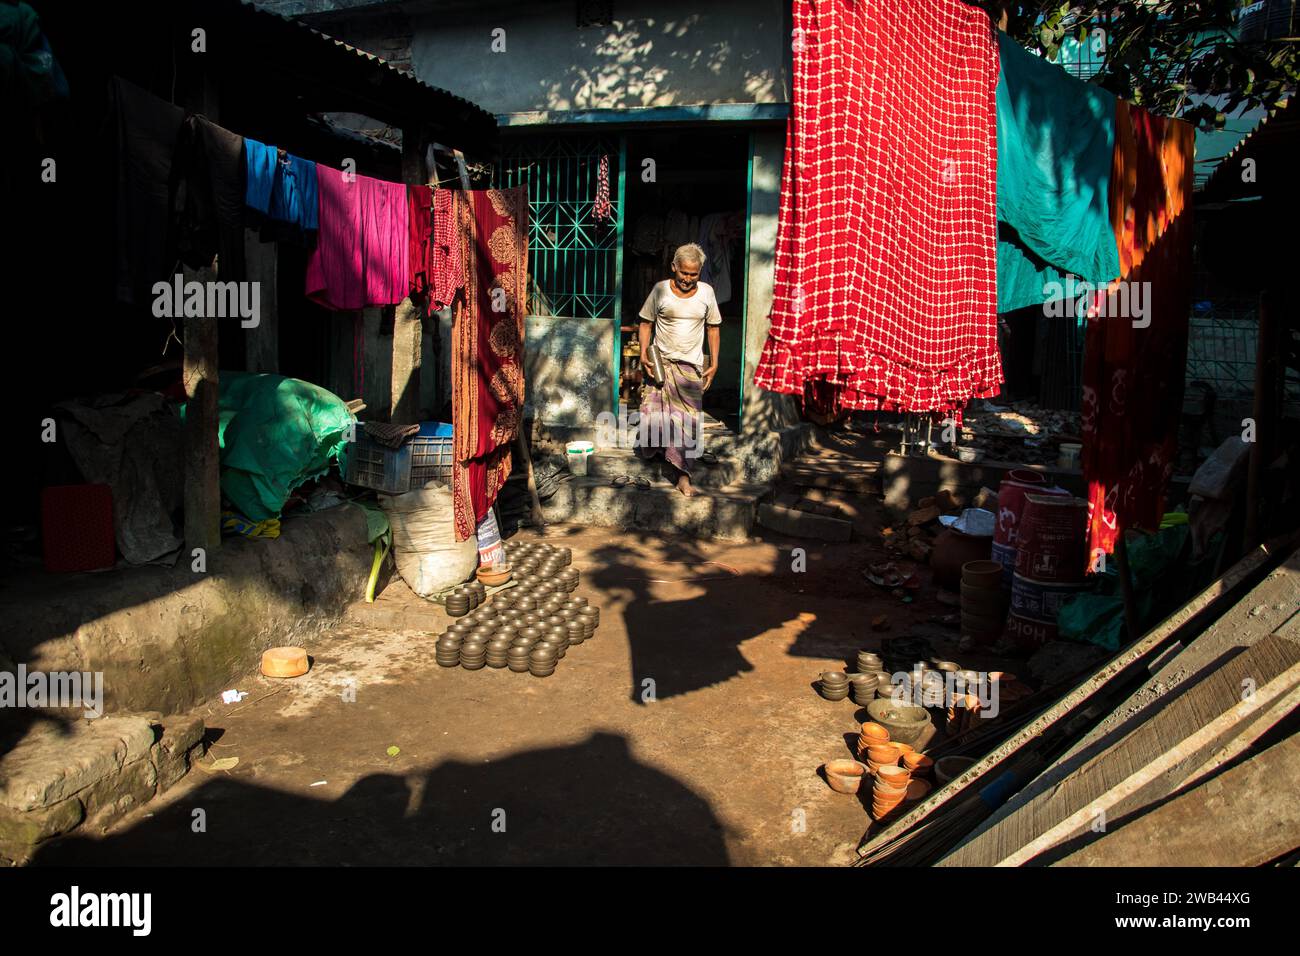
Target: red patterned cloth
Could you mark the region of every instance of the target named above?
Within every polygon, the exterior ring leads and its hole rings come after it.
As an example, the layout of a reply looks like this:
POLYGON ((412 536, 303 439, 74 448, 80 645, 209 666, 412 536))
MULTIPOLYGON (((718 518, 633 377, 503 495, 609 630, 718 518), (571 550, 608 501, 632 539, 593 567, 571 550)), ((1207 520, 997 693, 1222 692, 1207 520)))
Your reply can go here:
POLYGON ((429 283, 428 279, 432 264, 432 227, 431 222, 432 188, 422 185, 408 186, 409 224, 408 246, 410 270, 409 286, 413 296, 423 295, 427 291, 429 283))
POLYGON ((511 446, 519 427, 524 399, 523 350, 527 281, 528 198, 526 186, 507 190, 481 190, 454 193, 457 255, 464 264, 464 296, 456 299, 452 337, 452 391, 454 432, 453 503, 457 540, 470 539, 494 502, 511 471, 511 446))
POLYGON ((593 218, 598 222, 608 221, 612 215, 612 211, 610 199, 610 166, 608 154, 602 154, 599 161, 597 176, 597 193, 592 212, 593 218))
POLYGON ((451 305, 464 282, 464 266, 462 245, 458 238, 458 226, 454 208, 454 190, 441 189, 433 191, 433 234, 429 282, 431 287, 432 308, 439 309, 451 305))
POLYGON ((1110 188, 1111 215, 1121 259, 1121 278, 1094 303, 1086 328, 1081 424, 1083 435, 1082 469, 1088 488, 1088 546, 1091 552, 1112 553, 1122 528, 1158 529, 1164 509, 1164 493, 1176 461, 1191 302, 1192 192, 1195 138, 1194 128, 1186 122, 1157 116, 1119 100, 1116 111, 1116 136, 1110 188))
POLYGON ((996 87, 999 69, 997 48, 987 14, 958 0, 898 0, 894 3, 794 0, 793 110, 788 125, 779 218, 771 330, 755 376, 757 386, 800 396, 811 383, 827 382, 836 407, 917 411, 959 410, 970 398, 997 395, 1003 377, 996 342, 996 87))

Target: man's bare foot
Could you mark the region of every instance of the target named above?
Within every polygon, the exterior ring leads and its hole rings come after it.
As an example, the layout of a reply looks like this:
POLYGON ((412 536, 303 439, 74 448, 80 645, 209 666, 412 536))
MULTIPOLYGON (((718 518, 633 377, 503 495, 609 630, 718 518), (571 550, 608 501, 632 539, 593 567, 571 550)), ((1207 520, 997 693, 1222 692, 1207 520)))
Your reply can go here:
POLYGON ((689 475, 683 473, 678 478, 676 484, 677 490, 685 497, 693 497, 697 495, 697 491, 692 486, 689 475))

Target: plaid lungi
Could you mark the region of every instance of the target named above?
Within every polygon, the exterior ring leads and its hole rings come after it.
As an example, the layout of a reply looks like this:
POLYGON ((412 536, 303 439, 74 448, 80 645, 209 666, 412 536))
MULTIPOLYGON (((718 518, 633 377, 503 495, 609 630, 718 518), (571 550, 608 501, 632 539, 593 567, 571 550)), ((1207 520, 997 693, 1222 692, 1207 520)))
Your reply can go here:
POLYGON ((894 0, 888 3, 836 0, 794 0, 793 110, 788 125, 779 217, 772 326, 754 380, 761 388, 803 396, 810 384, 824 381, 841 407, 917 411, 959 410, 970 398, 996 395, 1003 377, 996 342, 996 120, 997 48, 987 14, 958 0, 894 0))
POLYGON ((647 382, 643 393, 636 450, 639 457, 648 459, 661 452, 668 462, 681 471, 689 474, 693 462, 702 452, 702 412, 703 378, 700 368, 688 362, 664 359, 664 381, 661 386, 647 382))

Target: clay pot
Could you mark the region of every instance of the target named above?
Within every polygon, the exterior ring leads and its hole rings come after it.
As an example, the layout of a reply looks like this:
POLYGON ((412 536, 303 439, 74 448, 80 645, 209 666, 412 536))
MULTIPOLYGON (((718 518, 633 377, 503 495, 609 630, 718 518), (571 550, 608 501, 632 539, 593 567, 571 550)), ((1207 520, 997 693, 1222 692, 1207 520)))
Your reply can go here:
POLYGON ((995 616, 1005 614, 1009 601, 1008 596, 1000 589, 994 589, 969 585, 963 582, 960 586, 962 612, 985 616, 995 616))
POLYGON ((894 765, 883 765, 876 773, 877 786, 893 787, 905 789, 911 777, 910 771, 905 768, 894 765))
POLYGON ((840 685, 828 685, 822 682, 818 683, 819 692, 823 698, 829 701, 841 701, 845 699, 849 696, 849 687, 847 683, 840 685))
POLYGON ((943 673, 952 673, 960 670, 960 666, 957 662, 937 659, 932 659, 931 663, 936 671, 943 673))
POLYGON ((827 671, 821 673, 820 677, 823 684, 839 686, 843 685, 847 686, 849 679, 847 673, 836 671, 827 671))
POLYGON ((987 559, 969 561, 963 565, 961 571, 961 583, 973 587, 987 589, 1001 589, 1002 585, 1003 569, 999 562, 987 559))
POLYGON ((900 757, 900 751, 892 744, 871 744, 867 750, 867 755, 870 760, 881 765, 895 764, 900 757))
POLYGON ((585 626, 580 621, 574 620, 570 620, 566 626, 568 638, 570 645, 584 642, 587 638, 587 631, 585 626))
POLYGON ((932 571, 932 579, 937 586, 954 591, 961 580, 963 566, 974 561, 988 559, 992 551, 993 537, 971 535, 948 527, 935 538, 929 560, 932 571))
POLYGON ((549 676, 553 674, 557 665, 553 663, 545 665, 541 665, 534 662, 530 662, 529 671, 533 676, 541 678, 549 676))
POLYGON ((942 786, 963 773, 976 762, 975 758, 959 756, 950 756, 936 760, 934 764, 934 773, 936 781, 942 786))
POLYGON ((909 783, 904 800, 908 802, 914 802, 924 799, 932 791, 932 785, 927 781, 914 779, 909 783))
POLYGON ((897 741, 891 741, 891 745, 898 749, 900 762, 906 755, 916 752, 914 748, 907 744, 897 741))
POLYGON ((935 732, 929 713, 923 708, 905 704, 897 705, 892 701, 879 699, 867 705, 867 711, 873 721, 885 727, 891 735, 891 742, 908 744, 917 749, 923 749, 935 732))
POLYGON ((902 765, 911 771, 914 775, 927 776, 933 771, 934 763, 933 759, 919 752, 905 753, 902 758, 902 765))
POLYGON ((873 722, 866 722, 861 725, 861 736, 869 738, 882 744, 887 744, 890 740, 890 735, 888 730, 880 724, 873 722))
POLYGON ((858 761, 845 759, 829 760, 823 767, 827 781, 831 788, 837 792, 847 794, 857 793, 867 772, 866 766, 858 761))

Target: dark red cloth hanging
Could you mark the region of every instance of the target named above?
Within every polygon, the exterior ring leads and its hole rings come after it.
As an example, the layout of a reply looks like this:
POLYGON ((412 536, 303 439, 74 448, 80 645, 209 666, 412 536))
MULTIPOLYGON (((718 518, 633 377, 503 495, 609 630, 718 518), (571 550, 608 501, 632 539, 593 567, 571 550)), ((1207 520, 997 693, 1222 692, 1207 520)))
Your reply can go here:
POLYGON ((420 296, 427 292, 429 287, 429 276, 432 266, 432 188, 424 185, 408 186, 408 236, 410 275, 409 285, 413 296, 420 296))
POLYGON ((457 254, 464 265, 463 280, 465 295, 456 300, 452 338, 452 391, 454 434, 453 502, 457 540, 474 537, 478 524, 486 515, 511 470, 511 446, 518 431, 524 400, 523 348, 525 311, 527 307, 527 250, 528 202, 526 186, 512 189, 454 192, 457 254))
POLYGON ((1130 528, 1158 529, 1164 511, 1164 492, 1174 468, 1185 371, 1191 292, 1192 203, 1195 131, 1187 122, 1157 116, 1120 100, 1116 112, 1116 141, 1111 180, 1111 212, 1121 259, 1121 278, 1095 300, 1087 321, 1081 425, 1084 439, 1082 466, 1088 489, 1088 546, 1091 552, 1113 552, 1119 531, 1130 528))

